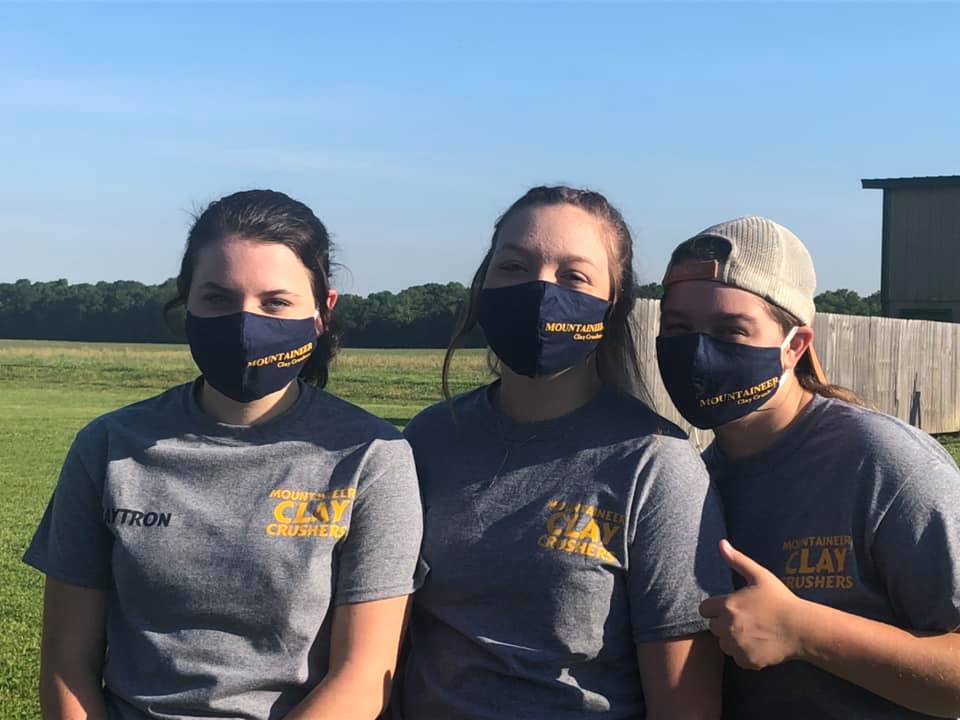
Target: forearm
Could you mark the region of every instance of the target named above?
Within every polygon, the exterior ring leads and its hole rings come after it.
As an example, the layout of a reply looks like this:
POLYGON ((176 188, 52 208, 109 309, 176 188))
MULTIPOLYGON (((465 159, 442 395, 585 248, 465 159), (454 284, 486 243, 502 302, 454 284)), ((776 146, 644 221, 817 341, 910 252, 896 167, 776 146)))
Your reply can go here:
POLYGON ((73 668, 65 668, 63 672, 45 668, 41 671, 40 686, 40 702, 43 720, 106 720, 107 714, 101 681, 98 674, 73 668))
POLYGON ((316 688, 283 719, 286 720, 326 720, 330 718, 341 720, 374 720, 384 710, 389 699, 391 676, 387 674, 380 678, 372 677, 368 668, 352 667, 348 664, 337 671, 329 673, 316 688))
POLYGON ((800 651, 797 657, 899 705, 922 713, 947 718, 960 717, 960 635, 953 633, 933 635, 912 633, 896 627, 810 602, 804 602, 795 624, 800 651))

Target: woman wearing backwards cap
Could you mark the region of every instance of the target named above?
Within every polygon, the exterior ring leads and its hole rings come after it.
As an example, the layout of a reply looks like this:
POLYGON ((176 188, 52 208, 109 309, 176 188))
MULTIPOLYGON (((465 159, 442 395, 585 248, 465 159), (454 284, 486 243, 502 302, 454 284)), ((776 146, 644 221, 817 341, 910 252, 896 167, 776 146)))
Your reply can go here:
POLYGON ((934 439, 894 418, 862 407, 850 391, 826 383, 813 349, 815 271, 808 251, 791 231, 767 219, 749 216, 711 227, 675 248, 666 276, 657 349, 661 375, 677 408, 695 427, 715 429, 716 440, 703 456, 724 501, 730 542, 721 542, 721 553, 735 573, 737 592, 707 599, 700 608, 733 664, 728 662, 724 693, 724 715, 731 718, 890 718, 957 717, 960 713, 960 517, 960 471, 934 439))

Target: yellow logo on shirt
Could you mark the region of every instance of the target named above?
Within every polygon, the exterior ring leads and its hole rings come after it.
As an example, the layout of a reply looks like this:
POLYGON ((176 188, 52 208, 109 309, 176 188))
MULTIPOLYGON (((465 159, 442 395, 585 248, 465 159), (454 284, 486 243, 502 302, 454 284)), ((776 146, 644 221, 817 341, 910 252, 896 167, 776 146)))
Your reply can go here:
POLYGON ((620 565, 616 555, 610 550, 615 540, 622 531, 626 521, 625 515, 584 503, 572 503, 564 500, 552 499, 546 505, 546 532, 538 538, 537 544, 544 549, 599 558, 603 562, 620 565))
POLYGON ((347 535, 349 523, 345 516, 356 495, 356 488, 343 488, 324 492, 317 492, 283 489, 276 489, 271 492, 270 498, 276 501, 272 513, 273 521, 266 526, 265 531, 269 537, 311 537, 340 539, 347 535))
POLYGON ((782 550, 786 554, 783 573, 780 578, 791 590, 833 589, 846 590, 854 588, 854 579, 848 570, 853 544, 852 537, 848 535, 836 535, 834 536, 810 536, 787 540, 783 543, 782 550))

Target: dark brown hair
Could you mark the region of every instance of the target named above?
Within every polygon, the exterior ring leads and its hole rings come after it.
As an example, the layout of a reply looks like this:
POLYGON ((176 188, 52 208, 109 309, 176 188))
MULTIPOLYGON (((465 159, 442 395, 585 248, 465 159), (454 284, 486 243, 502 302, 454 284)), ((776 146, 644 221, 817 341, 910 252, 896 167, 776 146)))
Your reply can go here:
POLYGON ((304 381, 323 388, 327 383, 329 365, 336 352, 336 340, 330 329, 331 314, 327 306, 327 296, 330 289, 331 252, 332 244, 326 228, 308 206, 280 192, 269 190, 246 190, 229 195, 211 203, 197 216, 189 232, 179 274, 176 281, 177 295, 163 307, 166 318, 173 309, 186 305, 198 253, 201 249, 234 235, 263 242, 282 244, 290 249, 309 271, 315 300, 325 332, 318 340, 317 346, 298 374, 304 381))
MULTIPOLYGON (((620 212, 601 193, 565 186, 539 186, 530 189, 510 206, 496 221, 490 245, 471 282, 468 298, 456 330, 446 352, 443 365, 442 382, 444 396, 449 400, 450 396, 448 380, 449 370, 454 354, 478 323, 478 299, 502 229, 507 220, 521 210, 535 207, 567 204, 582 209, 606 224, 610 234, 611 304, 605 323, 605 333, 597 348, 597 368, 600 379, 606 385, 629 393, 649 403, 649 395, 641 375, 630 317, 637 297, 637 285, 633 267, 633 243, 630 231, 620 212)), ((491 369, 496 371, 496 366, 491 363, 491 369)))
MULTIPOLYGON (((679 245, 674 251, 671 257, 670 265, 677 265, 689 260, 717 260, 722 263, 726 261, 731 251, 730 243, 723 238, 711 236, 698 236, 679 245)), ((858 405, 865 405, 864 401, 850 389, 837 385, 819 382, 815 373, 808 354, 804 353, 794 370, 798 383, 807 391, 828 398, 834 398, 858 405)), ((781 328, 785 336, 795 327, 804 325, 799 319, 786 310, 761 297, 769 315, 781 328)))

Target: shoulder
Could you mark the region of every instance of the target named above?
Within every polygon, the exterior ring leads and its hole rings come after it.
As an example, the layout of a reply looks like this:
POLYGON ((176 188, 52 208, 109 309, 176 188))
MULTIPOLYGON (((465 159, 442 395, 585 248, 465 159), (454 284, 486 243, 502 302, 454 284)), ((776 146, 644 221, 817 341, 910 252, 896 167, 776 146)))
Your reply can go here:
POLYGON ((454 396, 448 401, 440 401, 423 409, 411 419, 404 429, 404 435, 415 448, 419 443, 452 433, 458 426, 474 422, 485 400, 485 394, 490 386, 482 386, 471 391, 454 396))
POLYGON ((83 454, 104 449, 109 441, 110 436, 119 431, 127 432, 141 429, 162 432, 160 428, 166 424, 174 424, 183 415, 182 409, 192 390, 193 382, 174 387, 160 394, 117 409, 104 414, 91 421, 77 433, 72 449, 83 454))
POLYGON ((319 388, 305 386, 305 392, 311 393, 310 406, 306 416, 312 427, 337 434, 343 443, 348 445, 361 444, 378 440, 385 441, 403 441, 402 434, 392 423, 350 402, 319 388))
POLYGON ((835 467, 856 467, 857 486, 865 501, 883 517, 889 516, 888 509, 899 507, 894 522, 907 521, 909 517, 925 515, 919 508, 942 508, 952 513, 960 500, 960 470, 950 455, 934 438, 894 417, 872 410, 837 400, 829 400, 822 409, 822 416, 816 427, 817 438, 811 448, 823 461, 835 467))
POLYGON ((637 398, 618 392, 607 392, 602 408, 602 420, 596 424, 596 429, 608 439, 630 443, 653 452, 689 456, 695 452, 687 434, 680 427, 658 414, 645 403, 637 398))
POLYGON ((598 420, 592 424, 590 443, 629 460, 634 467, 634 475, 641 488, 640 495, 672 493, 679 489, 696 487, 698 492, 709 483, 706 468, 686 433, 673 423, 660 416, 639 399, 620 393, 608 393, 598 420))
POLYGON ((943 447, 933 437, 895 417, 874 410, 835 399, 828 399, 823 404, 820 421, 817 426, 818 432, 835 439, 837 449, 845 454, 853 452, 869 464, 907 469, 919 466, 936 467, 957 472, 956 464, 943 447))
POLYGON ((358 493, 375 484, 383 490, 388 487, 393 489, 411 487, 415 489, 416 477, 410 446, 394 425, 362 408, 316 387, 307 391, 314 394, 304 423, 310 430, 315 444, 324 450, 334 450, 338 457, 351 457, 358 464, 359 472, 357 481, 358 493), (382 477, 390 479, 386 484, 376 482, 382 477))

